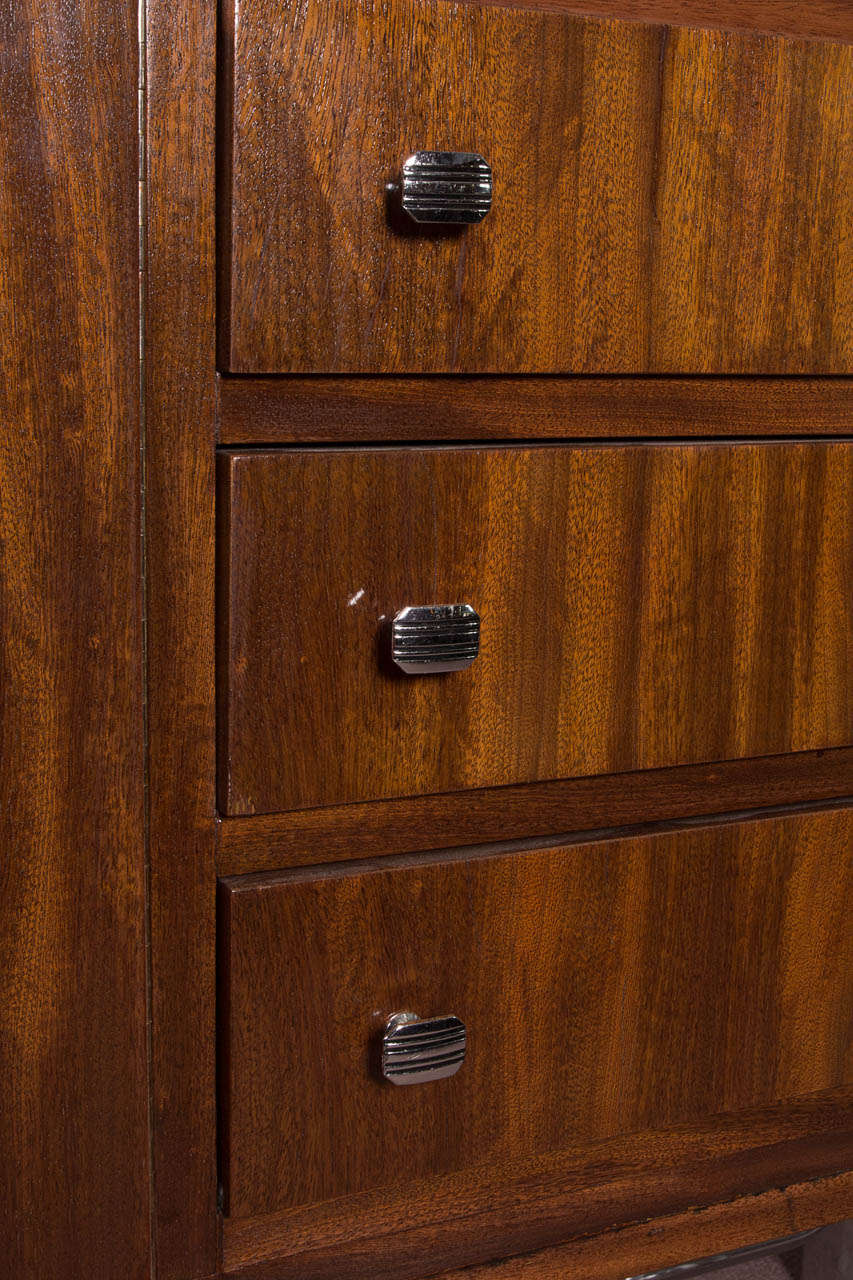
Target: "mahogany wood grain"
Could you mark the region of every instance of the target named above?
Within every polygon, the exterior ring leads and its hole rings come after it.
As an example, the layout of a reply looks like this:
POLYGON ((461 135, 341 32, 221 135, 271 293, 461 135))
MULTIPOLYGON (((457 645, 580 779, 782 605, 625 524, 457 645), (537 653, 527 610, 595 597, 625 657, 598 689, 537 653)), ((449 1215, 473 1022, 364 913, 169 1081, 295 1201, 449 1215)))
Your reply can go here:
POLYGON ((319 860, 326 863, 411 851, 416 852, 505 840, 540 837, 701 816, 806 804, 853 795, 853 747, 822 751, 537 784, 533 784, 222 820, 219 824, 218 872, 223 877, 296 866, 319 860))
MULTIPOLYGON (((224 1222, 224 1270, 256 1280, 333 1280, 335 1249, 349 1280, 401 1280, 434 1274, 435 1257, 452 1258, 478 1280, 494 1267, 500 1280, 518 1275, 564 1280, 585 1264, 582 1280, 622 1280, 630 1271, 678 1263, 722 1250, 835 1222, 848 1213, 853 1174, 810 1178, 814 1155, 824 1133, 850 1133, 840 1099, 795 1106, 784 1128, 757 1112, 746 1117, 720 1117, 716 1126, 685 1127, 655 1136, 599 1145, 570 1172, 554 1159, 516 1170, 517 1184, 495 1185, 492 1200, 485 1182, 450 1177, 425 1183, 412 1190, 405 1206, 392 1195, 375 1193, 311 1210, 224 1222), (809 1180, 758 1194, 748 1188, 759 1184, 770 1150, 791 1177, 800 1166, 809 1180), (546 1237, 569 1241, 524 1256, 522 1251, 546 1237), (793 1130, 798 1125, 804 1137, 808 1125, 814 1137, 812 1158, 793 1130), (705 1205, 700 1191, 710 1191, 709 1178, 722 1202, 705 1205), (484 1258, 482 1273, 460 1261, 473 1256, 484 1258), (500 1262, 501 1247, 523 1254, 500 1262), (749 1118, 757 1129, 747 1136, 749 1118)), ((839 1159, 837 1142, 830 1158, 839 1159)))
MULTIPOLYGON (((638 1223, 601 1237, 581 1238, 565 1246, 474 1268, 444 1274, 436 1280, 622 1280, 630 1272, 643 1274, 678 1265, 691 1258, 705 1258, 769 1240, 786 1238, 803 1231, 826 1227, 843 1220, 853 1206, 853 1173, 842 1173, 832 1178, 815 1180, 698 1210, 692 1209, 653 1223, 638 1223)), ((815 1276, 828 1280, 841 1280, 830 1273, 818 1271, 815 1276)))
POLYGON ((222 367, 234 372, 771 373, 853 373, 853 284, 849 232, 853 212, 853 48, 845 44, 584 18, 559 12, 419 0, 247 0, 223 6, 227 102, 221 231, 222 367), (462 230, 417 229, 396 211, 387 190, 410 151, 423 148, 481 151, 495 169, 495 205, 482 225, 462 230))
POLYGON ((482 439, 618 437, 845 436, 853 431, 853 379, 596 378, 578 377, 542 378, 294 378, 219 378, 219 442, 229 445, 262 445, 315 442, 322 443, 482 439))
POLYGON ((136 16, 130 5, 8 1, 0 5, 0 749, 0 1269, 11 1280, 142 1280, 149 1276, 150 1228, 146 1032, 144 777, 140 515, 138 333, 136 16))
POLYGON ((152 977, 152 1066, 156 1231, 156 1276, 162 1280, 194 1280, 217 1271, 215 1103, 215 815, 214 566, 215 542, 214 423, 215 404, 214 237, 215 3, 187 4, 180 0, 147 0, 147 234, 146 315, 148 706, 150 783, 149 798, 152 977))
POLYGON ((848 42, 853 41, 853 9, 848 0, 811 0, 807 5, 798 0, 469 0, 483 6, 494 5, 646 22, 720 29, 742 30, 848 42))
POLYGON ((496 1166, 582 1148, 588 1143, 788 1102, 853 1084, 853 937, 850 930, 853 809, 845 807, 816 813, 696 826, 521 852, 422 856, 227 880, 222 893, 223 1172, 229 1216, 245 1217, 415 1182, 434 1175, 478 1170, 494 1180, 496 1166), (426 1017, 455 1012, 469 1027, 468 1055, 457 1076, 425 1087, 395 1088, 376 1079, 370 1067, 371 1042, 390 1013, 404 1008, 426 1017))
POLYGON ((251 814, 845 746, 853 743, 853 446, 839 443, 319 450, 222 454, 220 805, 227 815, 251 814), (385 655, 389 621, 405 604, 471 603, 482 616, 481 654, 468 670, 443 676, 409 677, 389 668, 385 655))

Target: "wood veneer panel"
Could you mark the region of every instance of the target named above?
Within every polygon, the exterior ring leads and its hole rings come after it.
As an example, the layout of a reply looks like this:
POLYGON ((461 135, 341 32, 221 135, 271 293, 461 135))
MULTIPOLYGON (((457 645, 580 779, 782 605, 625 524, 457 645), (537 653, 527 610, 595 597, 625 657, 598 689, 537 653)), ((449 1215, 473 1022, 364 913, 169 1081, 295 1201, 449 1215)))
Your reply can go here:
POLYGON ((798 0, 469 0, 484 6, 493 5, 624 19, 628 20, 722 29, 735 29, 850 42, 853 38, 853 10, 847 0, 811 0, 807 5, 798 0))
POLYGON ((214 173, 216 4, 147 0, 147 230, 146 312, 148 703, 150 754, 149 806, 152 974, 153 1144, 155 1174, 156 1274, 163 1280, 186 1280, 217 1271, 215 1111, 214 712, 214 565, 215 519, 214 452, 214 173))
POLYGON ((853 373, 853 275, 849 263, 853 174, 853 48, 842 44, 584 18, 551 11, 449 3, 445 0, 247 0, 224 6, 227 98, 222 221, 222 367, 236 372, 853 373), (481 151, 495 168, 495 205, 482 225, 462 231, 419 233, 390 210, 386 188, 412 149, 481 151))
POLYGON ((141 1280, 149 1275, 150 1224, 147 1103, 138 336, 136 14, 118 2, 86 5, 17 0, 0 5, 0 652, 0 1269, 15 1280, 141 1280))
POLYGON ((853 793, 853 748, 816 752, 536 784, 222 820, 219 824, 218 874, 237 875, 302 865, 319 860, 324 863, 498 841, 548 836, 659 821, 807 803, 845 797, 853 793))
POLYGON ((286 450, 222 455, 220 806, 231 816, 847 746, 853 742, 853 445, 819 443, 286 450), (482 616, 481 654, 468 670, 438 677, 404 677, 383 657, 389 620, 406 604, 471 603, 482 616))
POLYGON ((223 1108, 227 1213, 244 1217, 384 1188, 402 1190, 423 1177, 469 1171, 495 1179, 495 1167, 622 1136, 793 1101, 853 1084, 851 887, 853 810, 845 809, 685 828, 528 851, 411 858, 227 880, 223 887, 223 1108), (458 1075, 429 1087, 395 1088, 377 1080, 369 1067, 370 1042, 390 1013, 402 1008, 428 1016, 455 1012, 469 1027, 468 1055, 458 1075))
POLYGON ((793 1105, 784 1121, 777 1112, 730 1116, 669 1132, 596 1145, 581 1163, 557 1157, 531 1165, 497 1169, 489 1184, 466 1174, 431 1180, 411 1189, 404 1205, 399 1194, 376 1193, 312 1209, 223 1222, 225 1272, 279 1280, 333 1280, 335 1256, 353 1280, 402 1280, 435 1274, 435 1266, 468 1266, 472 1257, 521 1275, 563 1276, 557 1267, 587 1264, 584 1280, 608 1277, 626 1256, 629 1264, 613 1278, 619 1280, 648 1258, 648 1266, 674 1264, 719 1250, 840 1220, 849 1209, 851 1173, 799 1182, 819 1167, 822 1142, 824 1166, 844 1162, 850 1138, 849 1094, 793 1105), (756 1192, 772 1158, 784 1179, 795 1180, 784 1191, 756 1192), (502 1254, 536 1247, 536 1240, 568 1241, 576 1233, 583 1238, 500 1262, 502 1254))
POLYGON ((636 437, 849 435, 853 421, 853 379, 573 378, 305 378, 219 378, 219 437, 221 444, 250 445, 301 442, 376 442, 384 440, 636 437))

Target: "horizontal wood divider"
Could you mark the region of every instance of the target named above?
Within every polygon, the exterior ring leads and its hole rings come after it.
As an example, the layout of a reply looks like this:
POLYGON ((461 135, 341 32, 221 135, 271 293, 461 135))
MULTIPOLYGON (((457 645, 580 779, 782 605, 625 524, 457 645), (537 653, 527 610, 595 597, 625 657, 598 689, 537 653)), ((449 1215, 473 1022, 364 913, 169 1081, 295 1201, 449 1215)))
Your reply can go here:
POLYGON ((590 1144, 527 1164, 489 1165, 479 1173, 468 1170, 394 1190, 371 1192, 315 1206, 249 1219, 225 1219, 223 1240, 223 1269, 259 1280, 413 1280, 426 1274, 496 1261, 507 1256, 565 1243, 575 1235, 589 1236, 620 1225, 689 1210, 841 1173, 853 1165, 853 1091, 840 1090, 780 1106, 707 1119, 667 1131, 590 1144))
POLYGON ((689 1259, 707 1258, 752 1244, 785 1237, 842 1221, 849 1215, 853 1201, 853 1173, 845 1173, 832 1178, 806 1182, 698 1210, 693 1209, 650 1222, 636 1223, 618 1230, 576 1240, 570 1244, 484 1266, 446 1272, 435 1280, 621 1280, 630 1273, 643 1274, 678 1265, 689 1259))
POLYGON ((826 436, 850 434, 853 429, 853 378, 583 377, 441 376, 433 377, 221 377, 219 381, 219 441, 226 445, 486 439, 753 436, 826 436))
POLYGON ((612 775, 313 809, 270 815, 222 819, 219 825, 218 875, 229 876, 296 866, 523 838, 532 838, 677 819, 818 802, 853 795, 853 747, 612 775))

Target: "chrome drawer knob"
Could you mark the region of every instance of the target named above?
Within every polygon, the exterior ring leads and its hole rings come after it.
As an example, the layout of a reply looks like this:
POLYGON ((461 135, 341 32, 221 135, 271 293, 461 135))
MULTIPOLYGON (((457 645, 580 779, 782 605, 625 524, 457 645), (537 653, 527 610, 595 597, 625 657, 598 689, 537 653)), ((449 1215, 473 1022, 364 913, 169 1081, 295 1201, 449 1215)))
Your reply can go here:
POLYGON ((452 605, 408 606, 397 613, 392 622, 391 639, 391 655, 394 662, 407 674, 431 674, 463 670, 478 657, 480 640, 480 619, 478 614, 469 604, 452 605))
POLYGON ((402 208, 416 223, 471 224, 479 223, 489 211, 492 201, 492 171, 483 156, 473 153, 421 151, 409 157, 403 165, 401 190, 402 208))
POLYGON ((437 1080, 451 1076, 459 1070, 466 1056, 467 1036, 465 1024, 454 1015, 422 1020, 412 1012, 396 1013, 388 1019, 382 1041, 381 1069, 383 1077, 395 1085, 408 1085, 437 1080))

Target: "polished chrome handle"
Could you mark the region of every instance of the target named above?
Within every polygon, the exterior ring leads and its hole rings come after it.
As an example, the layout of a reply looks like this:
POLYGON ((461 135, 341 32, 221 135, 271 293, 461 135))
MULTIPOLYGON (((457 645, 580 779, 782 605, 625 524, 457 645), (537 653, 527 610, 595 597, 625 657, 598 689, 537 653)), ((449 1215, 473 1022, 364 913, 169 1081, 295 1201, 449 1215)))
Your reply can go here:
POLYGON ((463 670, 478 657, 480 638, 480 619, 478 613, 468 604, 409 606, 401 610, 393 619, 391 633, 391 655, 394 662, 407 674, 431 674, 463 670))
POLYGON ((384 1078, 396 1085, 407 1085, 432 1081, 451 1076, 459 1070, 466 1056, 467 1036, 465 1024, 456 1016, 446 1016, 424 1020, 409 1011, 392 1015, 387 1021, 382 1041, 381 1071, 384 1078))
POLYGON ((403 165, 401 191, 403 210, 417 223, 462 224, 479 224, 489 211, 492 201, 492 170, 482 155, 474 153, 419 151, 408 158, 403 165))

